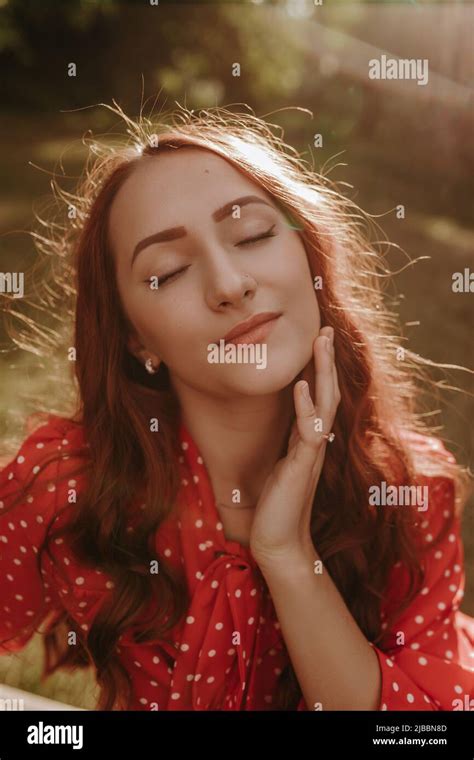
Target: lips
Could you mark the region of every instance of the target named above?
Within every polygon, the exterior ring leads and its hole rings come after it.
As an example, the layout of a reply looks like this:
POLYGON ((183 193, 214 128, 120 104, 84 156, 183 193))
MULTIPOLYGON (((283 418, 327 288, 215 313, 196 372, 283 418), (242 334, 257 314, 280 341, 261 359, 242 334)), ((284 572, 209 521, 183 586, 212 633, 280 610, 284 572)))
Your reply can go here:
POLYGON ((245 338, 249 340, 258 340, 260 336, 266 334, 273 324, 273 321, 277 319, 281 314, 276 312, 266 312, 254 316, 249 319, 239 323, 222 338, 226 342, 235 342, 236 337, 240 339, 245 338))

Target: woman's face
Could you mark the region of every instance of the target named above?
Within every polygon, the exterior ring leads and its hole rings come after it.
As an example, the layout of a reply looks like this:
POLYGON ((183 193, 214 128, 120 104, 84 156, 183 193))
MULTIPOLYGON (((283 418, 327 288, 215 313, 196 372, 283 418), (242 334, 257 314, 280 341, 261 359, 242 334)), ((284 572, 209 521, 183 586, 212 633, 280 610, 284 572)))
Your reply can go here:
POLYGON ((126 314, 135 331, 128 338, 128 349, 144 364, 147 358, 167 366, 173 387, 177 390, 181 384, 208 395, 224 398, 277 392, 288 385, 312 358, 312 344, 320 329, 319 311, 311 273, 302 241, 265 191, 216 154, 197 148, 184 148, 146 159, 123 184, 113 202, 109 220, 109 238, 114 252, 119 293, 126 314), (254 340, 266 345, 266 367, 258 369, 257 363, 210 363, 210 345, 220 346, 220 340, 239 323, 264 311, 280 314, 266 336, 254 340), (146 243, 146 239, 165 230, 172 230, 159 241, 146 243), (274 235, 252 242, 242 242, 268 233, 274 235), (252 203, 238 200, 253 195, 252 203))

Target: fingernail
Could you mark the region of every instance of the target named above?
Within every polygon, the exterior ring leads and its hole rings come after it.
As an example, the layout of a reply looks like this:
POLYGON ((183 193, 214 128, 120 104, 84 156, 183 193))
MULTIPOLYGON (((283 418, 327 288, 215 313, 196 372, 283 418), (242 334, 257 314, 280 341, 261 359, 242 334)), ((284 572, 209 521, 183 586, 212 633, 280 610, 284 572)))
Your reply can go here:
POLYGON ((328 336, 331 343, 332 345, 334 341, 334 329, 335 328, 331 327, 329 329, 329 336, 328 336))
POLYGON ((326 335, 326 349, 328 353, 331 353, 331 340, 326 335))

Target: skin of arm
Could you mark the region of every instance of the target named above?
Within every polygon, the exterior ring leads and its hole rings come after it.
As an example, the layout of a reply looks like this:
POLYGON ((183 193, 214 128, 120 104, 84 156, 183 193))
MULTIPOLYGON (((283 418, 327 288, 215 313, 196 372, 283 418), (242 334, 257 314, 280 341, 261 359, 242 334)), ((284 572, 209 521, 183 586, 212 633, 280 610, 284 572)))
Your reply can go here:
POLYGON ((306 554, 280 557, 278 562, 261 563, 260 568, 268 586, 281 627, 282 634, 307 706, 311 710, 378 710, 381 691, 381 675, 377 654, 356 623, 328 572, 321 564, 322 572, 315 573, 315 564, 320 558, 314 549, 306 554))

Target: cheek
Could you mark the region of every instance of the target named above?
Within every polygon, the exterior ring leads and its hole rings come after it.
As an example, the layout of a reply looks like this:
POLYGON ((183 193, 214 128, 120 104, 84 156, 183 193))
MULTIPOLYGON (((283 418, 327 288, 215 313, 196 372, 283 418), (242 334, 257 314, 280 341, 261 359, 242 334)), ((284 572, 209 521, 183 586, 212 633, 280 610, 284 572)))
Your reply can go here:
POLYGON ((137 291, 137 293, 132 293, 128 292, 125 296, 121 294, 121 303, 127 320, 143 344, 150 350, 156 351, 166 337, 173 329, 172 321, 163 309, 158 307, 157 302, 150 293, 137 291))
POLYGON ((279 271, 287 280, 291 287, 297 286, 301 287, 302 282, 309 281, 311 284, 312 276, 304 244, 296 233, 287 231, 279 242, 278 250, 274 258, 274 262, 279 271))
POLYGON ((141 305, 135 322, 149 348, 161 356, 162 360, 171 367, 185 367, 194 366, 198 360, 201 352, 200 343, 196 338, 198 327, 191 308, 186 309, 172 299, 163 299, 159 305, 152 301, 146 304, 146 299, 141 305))
POLYGON ((295 315, 296 320, 299 326, 299 337, 303 340, 313 340, 318 335, 321 324, 321 319, 318 298, 317 281, 315 282, 307 259, 305 250, 302 252, 295 252, 295 261, 298 260, 298 266, 294 267, 293 275, 291 281, 291 286, 293 295, 291 309, 295 315))
POLYGON ((292 303, 292 307, 307 314, 318 315, 319 311, 315 284, 304 246, 299 240, 295 243, 294 237, 289 237, 287 246, 281 252, 278 277, 292 303))
POLYGON ((304 246, 302 244, 299 251, 298 266, 298 286, 302 302, 306 310, 319 315, 319 311, 317 295, 318 282, 319 278, 312 273, 311 269, 304 246))
POLYGON ((146 295, 142 298, 128 298, 125 304, 128 318, 132 323, 139 334, 148 339, 154 331, 154 326, 161 323, 154 314, 155 311, 152 307, 149 297, 146 295))

